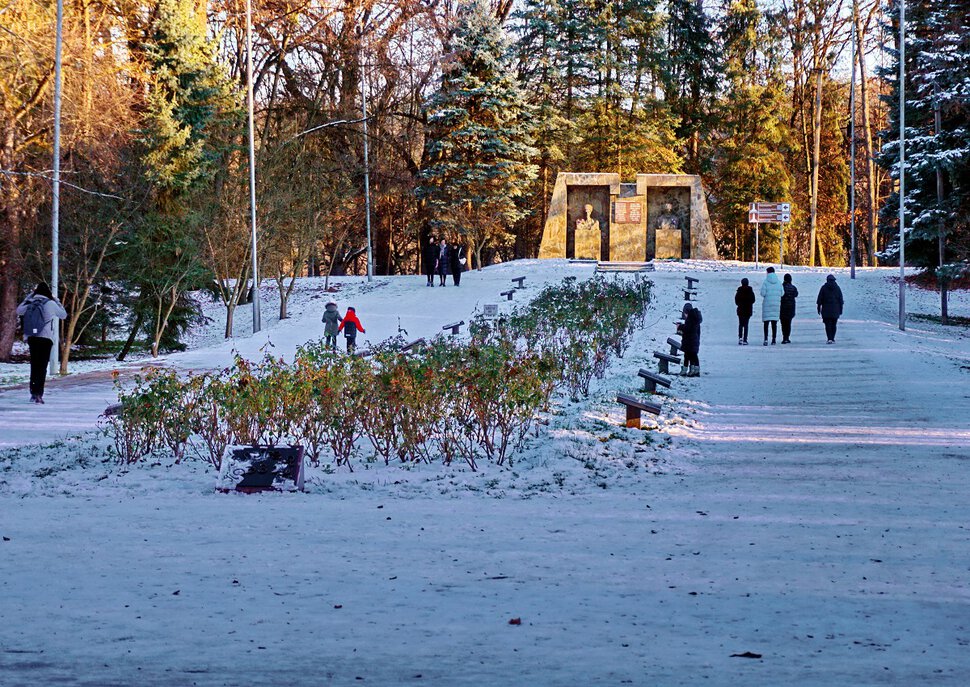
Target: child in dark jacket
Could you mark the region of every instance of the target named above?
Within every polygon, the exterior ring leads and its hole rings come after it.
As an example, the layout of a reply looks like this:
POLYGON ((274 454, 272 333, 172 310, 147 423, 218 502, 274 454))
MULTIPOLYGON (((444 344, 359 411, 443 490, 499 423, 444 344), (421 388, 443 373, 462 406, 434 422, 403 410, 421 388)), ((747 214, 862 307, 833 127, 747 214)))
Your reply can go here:
POLYGON ((347 311, 338 328, 338 332, 343 330, 346 340, 348 353, 353 353, 356 347, 356 338, 357 332, 366 333, 358 318, 354 307, 348 307, 347 311))

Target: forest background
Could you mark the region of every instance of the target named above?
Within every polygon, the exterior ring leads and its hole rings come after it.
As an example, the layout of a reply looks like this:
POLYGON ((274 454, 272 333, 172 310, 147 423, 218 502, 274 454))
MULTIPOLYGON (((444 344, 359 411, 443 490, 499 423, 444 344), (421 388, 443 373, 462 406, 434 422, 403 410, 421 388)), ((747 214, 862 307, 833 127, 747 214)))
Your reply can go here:
MULTIPOLYGON (((280 289, 282 318, 295 277, 365 273, 366 263, 362 94, 366 94, 374 268, 378 275, 420 271, 421 246, 441 235, 467 245, 475 265, 536 255, 557 171, 617 172, 627 182, 637 173, 689 173, 703 176, 720 257, 753 260, 754 239, 746 208, 754 200, 790 200, 794 217, 784 236, 788 263, 841 266, 849 262, 851 41, 855 38, 857 264, 892 264, 898 254, 898 5, 863 0, 257 0, 252 6, 259 270, 280 289)), ((245 4, 239 0, 69 0, 65 1, 60 223, 60 297, 70 316, 61 326, 62 372, 72 350, 116 340, 121 358, 135 346, 157 353, 178 347, 181 334, 199 315, 190 291, 208 289, 226 305, 228 338, 234 309, 247 299, 251 267, 246 112, 245 4)), ((929 267, 942 281, 964 275, 970 252, 968 173, 970 169, 970 1, 918 0, 907 3, 907 263, 929 267)), ((10 360, 17 329, 14 307, 34 283, 49 278, 55 5, 51 0, 0 0, 0 360, 10 360)), ((762 256, 778 253, 777 227, 764 225, 761 234, 762 256)))

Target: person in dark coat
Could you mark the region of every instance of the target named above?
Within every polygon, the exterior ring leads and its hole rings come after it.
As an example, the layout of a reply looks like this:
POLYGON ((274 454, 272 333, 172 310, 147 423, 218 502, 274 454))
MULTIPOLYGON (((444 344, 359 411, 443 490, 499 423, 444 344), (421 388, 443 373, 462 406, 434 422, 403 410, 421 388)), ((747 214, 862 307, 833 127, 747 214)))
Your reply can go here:
POLYGON ((464 269, 465 259, 462 257, 464 252, 462 247, 457 242, 451 246, 449 253, 450 267, 453 280, 455 286, 460 286, 461 274, 464 269))
POLYGON ((44 404, 43 398, 48 364, 50 362, 55 330, 59 319, 64 319, 68 316, 62 305, 53 297, 50 287, 45 283, 39 283, 32 295, 28 296, 16 309, 16 315, 24 317, 23 335, 30 351, 30 403, 44 404))
POLYGON ((348 353, 353 353, 356 347, 356 336, 357 332, 366 333, 357 316, 354 307, 348 307, 347 311, 338 328, 338 332, 343 330, 346 341, 348 353))
POLYGON ((438 250, 434 237, 431 237, 429 241, 425 246, 422 253, 422 260, 424 272, 427 277, 427 286, 434 287, 434 275, 436 274, 438 250))
POLYGON ((798 289, 793 285, 791 274, 785 274, 783 280, 783 293, 780 306, 780 319, 783 339, 781 343, 786 344, 792 343, 790 340, 792 321, 795 315, 796 307, 796 299, 798 295, 798 289))
POLYGON ((699 310, 687 302, 683 308, 684 323, 680 328, 682 338, 681 343, 681 349, 684 355, 682 371, 681 376, 700 377, 700 370, 698 354, 700 341, 702 316, 699 310))
POLYGON ((756 301, 754 292, 747 278, 741 279, 741 286, 737 289, 735 297, 735 302, 737 306, 739 345, 748 345, 748 331, 749 321, 753 313, 753 306, 756 301))
POLYGON ((821 287, 817 299, 817 310, 824 323, 828 344, 834 344, 837 327, 837 322, 843 311, 844 301, 842 293, 834 275, 829 274, 826 279, 826 283, 821 287))
POLYGON ((450 251, 446 241, 443 237, 438 248, 437 263, 437 269, 440 279, 440 286, 446 286, 446 277, 450 272, 450 251))
POLYGON ((337 346, 337 337, 341 320, 336 303, 330 300, 325 306, 325 310, 322 317, 322 322, 324 323, 325 345, 332 350, 336 350, 337 346))

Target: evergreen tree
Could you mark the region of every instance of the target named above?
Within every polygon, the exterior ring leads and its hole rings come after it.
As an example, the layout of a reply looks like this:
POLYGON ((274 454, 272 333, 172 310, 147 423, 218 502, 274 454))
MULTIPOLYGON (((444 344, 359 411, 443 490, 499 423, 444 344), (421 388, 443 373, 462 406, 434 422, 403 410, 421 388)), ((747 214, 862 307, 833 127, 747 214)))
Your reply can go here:
POLYGON ((185 292, 205 286, 209 276, 202 263, 198 232, 199 225, 208 219, 203 209, 211 209, 201 195, 211 187, 215 164, 228 150, 233 133, 231 126, 239 121, 239 111, 228 80, 217 63, 215 45, 206 38, 205 16, 197 12, 193 0, 160 0, 144 50, 144 62, 150 77, 141 137, 143 173, 149 189, 150 208, 127 241, 126 270, 136 294, 132 303, 133 319, 129 345, 141 328, 150 333, 152 354, 157 355, 166 336, 166 330, 188 303, 185 292))
POLYGON ((418 196, 425 199, 431 222, 441 232, 462 236, 470 245, 480 267, 482 248, 490 244, 506 244, 512 239, 508 229, 526 213, 519 202, 536 177, 536 167, 530 161, 536 152, 532 145, 531 111, 516 77, 509 43, 502 28, 494 20, 487 0, 473 0, 461 8, 450 41, 450 54, 444 65, 440 87, 427 103, 426 168, 422 170, 418 196))
MULTIPOLYGON (((906 161, 906 263, 936 269, 943 282, 968 271, 970 257, 970 132, 967 123, 970 112, 970 1, 923 0, 907 4, 906 161)), ((889 142, 884 148, 881 162, 898 178, 899 159, 898 142, 898 51, 894 51, 894 68, 883 75, 892 82, 889 142)), ((898 235, 898 193, 893 193, 882 210, 882 223, 895 226, 898 235)), ((898 242, 886 252, 898 257, 898 242)))
MULTIPOLYGON (((712 181, 712 211, 718 230, 716 235, 721 255, 732 255, 737 259, 754 259, 753 228, 746 221, 750 201, 790 201, 791 177, 782 151, 788 146, 788 135, 783 117, 785 98, 783 78, 776 63, 772 61, 770 43, 774 39, 764 18, 754 0, 733 0, 726 9, 720 35, 724 53, 724 63, 727 87, 719 109, 719 123, 712 181)), ((780 237, 777 225, 764 225, 760 230, 763 255, 777 254, 780 237)))
POLYGON ((700 0, 668 0, 667 35, 662 73, 665 99, 677 120, 676 134, 684 143, 684 155, 688 172, 696 174, 704 170, 705 162, 702 158, 701 143, 710 130, 712 105, 717 95, 719 71, 718 52, 712 36, 711 22, 700 0))

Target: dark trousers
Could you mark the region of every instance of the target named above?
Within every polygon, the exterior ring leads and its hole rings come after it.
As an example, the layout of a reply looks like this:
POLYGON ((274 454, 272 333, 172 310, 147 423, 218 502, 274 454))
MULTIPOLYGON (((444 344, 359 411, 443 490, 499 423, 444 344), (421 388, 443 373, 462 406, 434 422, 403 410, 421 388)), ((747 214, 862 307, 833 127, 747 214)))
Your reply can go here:
POLYGON ((455 287, 460 285, 461 276, 461 272, 460 270, 458 271, 453 271, 452 274, 455 287))
POLYGON ((352 353, 356 348, 356 337, 346 337, 346 349, 348 353, 352 353))
POLYGON ((430 286, 434 284, 434 272, 431 272, 427 274, 427 282, 430 286))
POLYGON ((827 339, 828 340, 834 341, 836 336, 837 324, 838 318, 823 318, 823 320, 825 327, 827 339))
POLYGON ((789 341, 790 339, 792 323, 792 318, 784 318, 784 316, 781 320, 781 326, 783 341, 789 341))
POLYGON ((744 341, 747 341, 748 335, 750 315, 744 316, 739 315, 738 318, 739 323, 738 326, 738 338, 744 341))
POLYGON ((699 362, 698 353, 694 352, 693 353, 684 351, 684 365, 686 366, 695 365, 699 367, 699 362))
POLYGON ((766 320, 763 322, 764 330, 764 339, 767 340, 768 339, 768 335, 769 323, 771 326, 772 335, 771 339, 773 343, 776 339, 777 335, 777 320, 766 320))
POLYGON ((27 341, 30 354, 30 381, 29 388, 32 396, 43 396, 46 378, 53 342, 49 339, 42 337, 29 337, 27 341))

